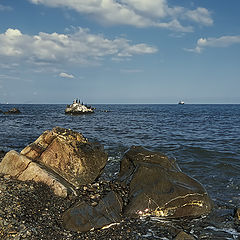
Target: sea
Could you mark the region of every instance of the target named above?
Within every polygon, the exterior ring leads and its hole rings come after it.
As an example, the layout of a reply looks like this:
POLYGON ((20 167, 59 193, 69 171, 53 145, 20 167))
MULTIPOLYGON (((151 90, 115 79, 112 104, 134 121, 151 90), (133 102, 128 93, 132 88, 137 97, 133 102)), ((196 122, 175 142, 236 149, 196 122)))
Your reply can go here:
POLYGON ((74 116, 65 114, 66 104, 0 104, 0 110, 6 111, 16 106, 22 114, 13 115, 0 114, 0 150, 8 151, 13 149, 19 151, 37 139, 45 130, 49 130, 56 126, 70 129, 82 133, 89 141, 101 143, 108 154, 108 163, 103 177, 107 179, 115 179, 119 170, 119 163, 124 153, 132 146, 142 146, 150 150, 162 152, 170 157, 174 157, 182 171, 200 182, 206 189, 214 204, 214 210, 212 214, 212 220, 206 228, 206 235, 216 236, 216 239, 240 239, 240 233, 236 230, 233 215, 236 208, 240 208, 240 104, 186 104, 182 105, 176 104, 96 104, 91 105, 96 108, 95 113, 91 114, 74 116))

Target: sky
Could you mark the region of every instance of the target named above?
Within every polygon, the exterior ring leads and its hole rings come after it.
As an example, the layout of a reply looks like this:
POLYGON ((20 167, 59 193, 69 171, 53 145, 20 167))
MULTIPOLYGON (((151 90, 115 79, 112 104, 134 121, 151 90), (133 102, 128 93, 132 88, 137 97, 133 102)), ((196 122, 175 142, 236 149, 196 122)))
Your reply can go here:
POLYGON ((136 103, 145 104, 154 103, 159 104, 176 103, 180 100, 190 103, 240 103, 240 0, 234 0, 75 0, 0 0, 0 103, 71 103, 75 97, 84 102, 93 104, 102 103, 136 103))

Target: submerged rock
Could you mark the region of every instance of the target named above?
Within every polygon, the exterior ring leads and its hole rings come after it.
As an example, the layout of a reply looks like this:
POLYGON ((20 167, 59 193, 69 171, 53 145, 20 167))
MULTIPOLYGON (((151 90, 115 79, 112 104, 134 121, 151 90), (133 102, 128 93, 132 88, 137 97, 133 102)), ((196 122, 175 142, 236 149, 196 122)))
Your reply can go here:
POLYGON ((46 131, 33 143, 22 150, 20 154, 14 151, 10 151, 4 158, 0 164, 0 173, 8 174, 20 180, 33 180, 37 182, 43 182, 50 186, 57 195, 65 197, 69 191, 75 192, 75 189, 81 185, 92 183, 101 173, 107 161, 107 155, 103 150, 102 145, 91 143, 79 133, 66 129, 57 127, 50 131, 46 131))
POLYGON ((192 178, 183 173, 178 166, 175 160, 157 152, 152 152, 140 147, 132 147, 129 151, 126 152, 121 162, 119 180, 126 184, 129 184, 129 202, 124 210, 124 214, 128 216, 147 215, 152 215, 167 218, 194 217, 209 213, 212 207, 210 198, 202 185, 192 178))
POLYGON ((85 232, 91 230, 92 228, 96 229, 101 228, 107 225, 121 221, 121 213, 123 204, 122 200, 115 192, 111 191, 106 196, 102 198, 96 206, 92 206, 83 201, 78 203, 73 207, 66 211, 63 216, 63 223, 66 229, 70 230, 75 231, 85 232))
POLYGON ((20 110, 14 107, 14 108, 11 109, 3 113, 6 114, 20 114, 21 113, 20 110))

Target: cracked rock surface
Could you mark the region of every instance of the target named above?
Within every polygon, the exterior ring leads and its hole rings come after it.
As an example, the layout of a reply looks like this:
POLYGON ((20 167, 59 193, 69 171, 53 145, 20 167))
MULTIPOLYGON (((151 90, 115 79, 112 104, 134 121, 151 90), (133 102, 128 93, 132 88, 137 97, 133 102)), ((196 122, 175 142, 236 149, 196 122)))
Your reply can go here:
POLYGON ((78 202, 75 206, 66 211, 63 216, 63 222, 65 227, 70 230, 85 232, 90 230, 93 228, 98 229, 110 224, 120 222, 122 218, 121 214, 123 203, 121 199, 115 192, 111 191, 100 200, 96 206, 92 206, 83 201, 78 202))
POLYGON ((141 147, 132 146, 125 154, 121 162, 120 175, 120 180, 124 183, 128 185, 130 189, 129 194, 129 203, 124 210, 124 214, 133 217, 137 215, 146 216, 150 215, 167 218, 196 217, 209 213, 212 208, 212 203, 205 189, 199 182, 182 172, 174 159, 170 159, 166 156, 158 152, 149 151, 141 147))
POLYGON ((36 182, 42 182, 46 184, 53 189, 54 193, 59 196, 66 197, 68 192, 72 189, 70 188, 68 189, 66 184, 62 183, 61 184, 61 179, 56 176, 53 175, 49 172, 42 166, 34 162, 33 162, 28 158, 23 155, 20 154, 13 150, 11 150, 11 151, 7 153, 3 159, 0 164, 0 171, 1 173, 6 175, 10 175, 16 179, 23 181, 32 180, 36 182))
POLYGON ((46 131, 33 143, 22 150, 20 154, 13 150, 8 152, 0 164, 0 173, 8 174, 21 181, 32 180, 38 182, 43 182, 53 189, 54 193, 59 196, 66 197, 69 192, 75 192, 75 189, 81 185, 92 183, 101 173, 107 161, 107 155, 103 150, 102 145, 91 143, 79 133, 66 129, 57 127, 50 131, 46 131))
POLYGON ((40 163, 47 167, 51 169, 65 179, 75 187, 92 182, 100 175, 107 162, 107 154, 103 151, 103 147, 99 144, 95 143, 90 143, 82 134, 65 128, 55 127, 50 131, 46 131, 34 142, 22 150, 21 153, 22 154, 36 162, 40 163))

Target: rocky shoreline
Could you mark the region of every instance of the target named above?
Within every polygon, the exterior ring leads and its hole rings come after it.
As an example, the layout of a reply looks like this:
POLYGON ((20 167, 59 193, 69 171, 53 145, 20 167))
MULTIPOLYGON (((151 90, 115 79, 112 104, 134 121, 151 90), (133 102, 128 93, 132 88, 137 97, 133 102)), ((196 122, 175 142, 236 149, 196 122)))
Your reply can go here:
MULTIPOLYGON (((92 204, 96 201, 96 198, 104 195, 111 190, 118 192, 123 198, 127 193, 127 189, 123 189, 117 182, 104 181, 96 182, 92 184, 85 185, 80 187, 76 196, 72 194, 65 198, 56 196, 50 188, 43 183, 38 183, 31 181, 22 182, 14 179, 9 176, 0 175, 0 228, 0 239, 47 239, 51 240, 58 239, 122 239, 142 239, 144 235, 148 232, 150 225, 145 223, 140 219, 136 219, 124 218, 121 222, 114 224, 109 228, 92 230, 85 233, 81 233, 73 231, 69 231, 64 228, 62 224, 62 215, 67 209, 73 205, 80 199, 92 204)), ((169 235, 168 231, 164 230, 165 234, 169 235)))
MULTIPOLYGON (((84 202, 89 206, 93 206, 93 210, 110 193, 115 193, 122 199, 123 209, 131 205, 131 194, 136 195, 130 185, 125 185, 116 180, 109 181, 103 180, 96 180, 91 183, 86 184, 82 184, 75 188, 75 192, 70 192, 64 197, 56 195, 51 187, 42 182, 30 181, 19 181, 14 177, 7 174, 0 174, 0 239, 8 240, 9 239, 62 239, 66 240, 89 239, 236 239, 240 236, 239 209, 237 211, 230 206, 215 204, 214 208, 208 215, 204 214, 200 216, 173 218, 167 219, 163 211, 159 211, 158 215, 142 214, 136 217, 132 217, 124 215, 118 220, 101 228, 84 231, 72 231, 67 229, 64 225, 63 216, 65 212, 75 206, 80 202, 84 202)), ((176 170, 181 176, 189 182, 190 179, 178 170, 176 163, 170 159, 170 161, 164 156, 135 147, 129 150, 122 162, 120 176, 128 181, 135 178, 138 183, 138 176, 132 175, 132 169, 135 174, 137 165, 138 170, 142 168, 141 175, 144 171, 146 164, 151 165, 160 157, 165 165, 176 170), (152 162, 149 162, 149 154, 153 157, 152 162)), ((49 142, 59 139, 62 141, 64 135, 64 142, 70 139, 72 147, 74 138, 82 141, 82 145, 76 145, 78 150, 85 151, 88 153, 93 151, 86 139, 79 135, 67 130, 56 129, 58 134, 56 138, 55 132, 47 132, 34 143, 21 152, 27 155, 39 159, 38 154, 46 149, 43 148, 46 138, 49 142)), ((0 164, 6 153, 0 150, 0 164)), ((174 187, 168 194, 175 193, 174 187)), ((154 176, 155 165, 151 175, 154 176)), ((192 183, 195 188, 199 186, 192 183)), ((44 157, 48 156, 46 152, 44 157)))
POLYGON ((74 240, 81 239, 144 239, 145 237, 149 239, 155 239, 154 236, 149 237, 149 229, 157 228, 159 233, 158 237, 167 237, 171 239, 179 233, 184 230, 179 227, 167 227, 158 223, 154 226, 149 219, 136 219, 126 218, 106 229, 97 229, 82 233, 66 230, 62 224, 62 214, 70 207, 76 203, 79 199, 83 199, 91 205, 93 202, 93 196, 103 195, 107 192, 113 189, 121 193, 123 197, 127 193, 115 182, 98 182, 86 185, 81 187, 78 192, 78 196, 70 195, 66 198, 56 196, 48 186, 42 183, 37 183, 32 181, 22 182, 13 179, 8 176, 0 175, 0 228, 0 239, 12 239, 16 240, 21 239, 47 239, 51 240, 64 239, 74 240))
MULTIPOLYGON (((83 186, 79 189, 78 196, 69 195, 67 198, 57 197, 48 186, 42 183, 36 183, 32 181, 22 182, 13 179, 8 176, 0 175, 0 239, 6 240, 11 239, 17 240, 22 239, 62 240, 101 239, 195 239, 226 239, 231 235, 226 232, 212 232, 206 229, 212 225, 211 213, 209 216, 196 219, 186 219, 166 221, 160 221, 156 219, 148 217, 144 218, 123 218, 120 222, 105 229, 98 229, 83 233, 66 230, 62 224, 62 214, 71 206, 81 198, 89 202, 93 201, 90 196, 98 194, 104 194, 112 188, 121 192, 117 183, 109 182, 98 182, 83 186)), ((214 219, 215 226, 225 221, 230 228, 234 227, 236 232, 240 230, 240 225, 234 217, 233 210, 218 206, 216 210, 221 212, 219 219, 214 219)))

